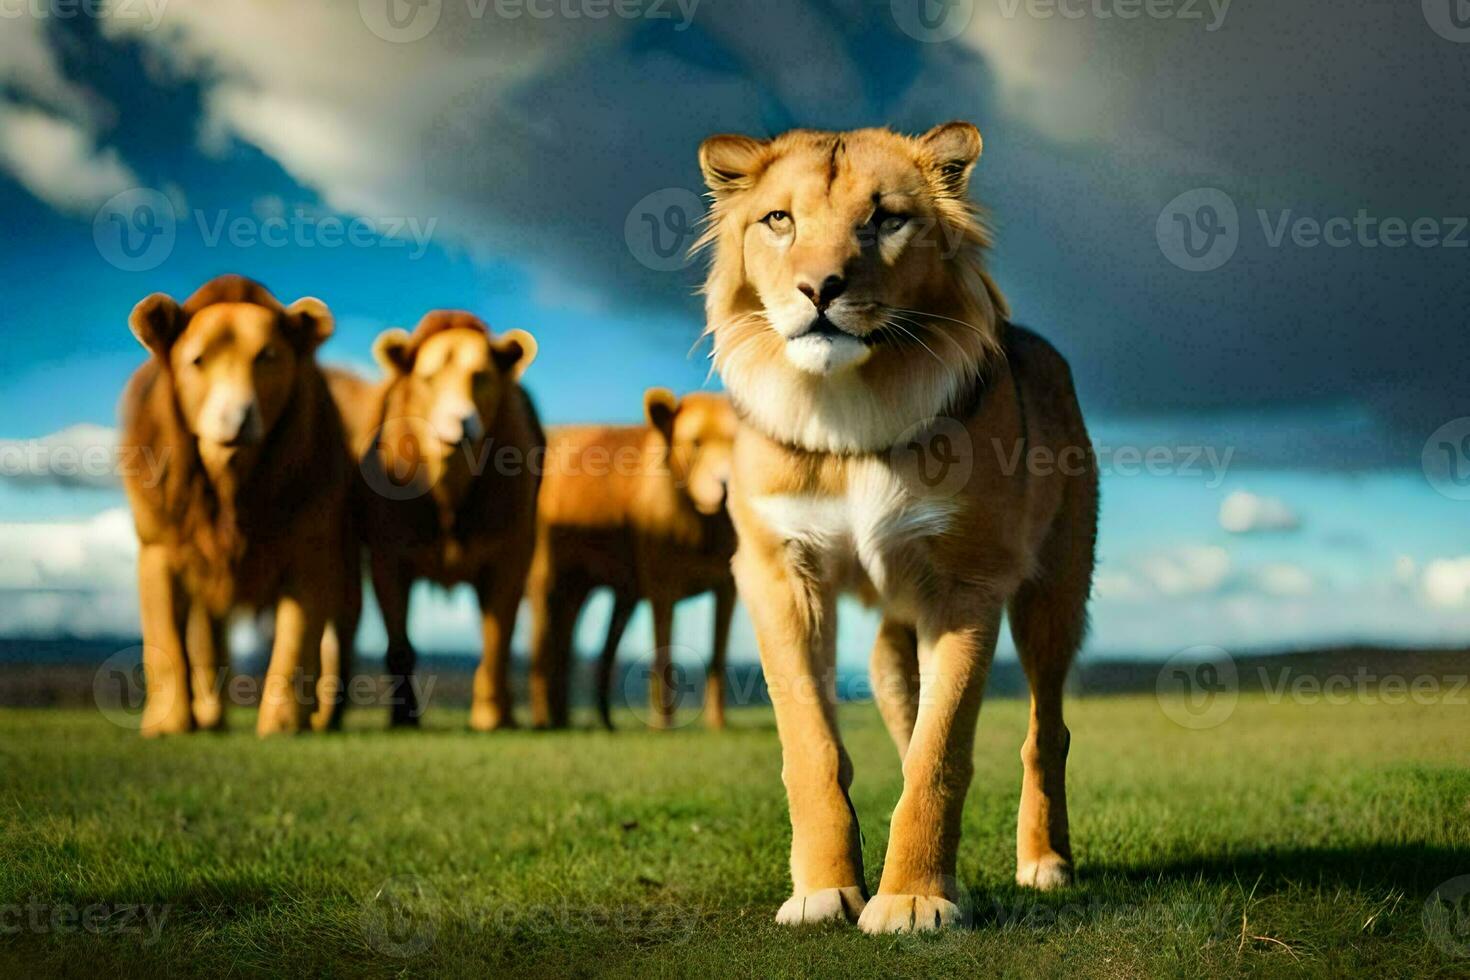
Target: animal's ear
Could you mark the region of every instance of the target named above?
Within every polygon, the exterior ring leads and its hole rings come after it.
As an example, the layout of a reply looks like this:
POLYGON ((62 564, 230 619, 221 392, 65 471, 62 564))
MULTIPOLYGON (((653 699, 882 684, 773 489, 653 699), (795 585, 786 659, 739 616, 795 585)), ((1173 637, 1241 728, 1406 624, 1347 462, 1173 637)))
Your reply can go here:
POLYGON ((514 328, 491 341, 491 356, 501 372, 510 376, 512 380, 518 381, 537 356, 538 344, 532 335, 526 331, 514 328))
POLYGON ((659 387, 647 389, 644 398, 645 414, 649 424, 662 433, 667 440, 672 441, 674 422, 679 410, 679 400, 670 389, 659 387))
POLYGON ((937 126, 919 138, 918 142, 925 154, 927 166, 943 192, 956 196, 962 196, 967 192, 969 177, 982 152, 983 142, 978 129, 968 122, 956 121, 937 126))
POLYGON ((702 173, 707 187, 718 198, 746 188, 762 165, 770 142, 742 135, 720 134, 708 138, 700 145, 699 158, 702 173))
POLYGON ((320 300, 313 297, 305 297, 291 304, 285 311, 287 329, 303 350, 312 351, 331 336, 334 330, 334 318, 326 305, 320 300))
POLYGON ((131 331, 141 344, 162 361, 167 363, 169 350, 182 332, 186 321, 181 308, 170 296, 162 293, 154 293, 136 304, 128 318, 131 331))
POLYGON ((372 351, 375 360, 389 378, 393 378, 409 373, 412 369, 414 356, 411 336, 406 330, 399 328, 391 328, 378 336, 373 345, 372 351))

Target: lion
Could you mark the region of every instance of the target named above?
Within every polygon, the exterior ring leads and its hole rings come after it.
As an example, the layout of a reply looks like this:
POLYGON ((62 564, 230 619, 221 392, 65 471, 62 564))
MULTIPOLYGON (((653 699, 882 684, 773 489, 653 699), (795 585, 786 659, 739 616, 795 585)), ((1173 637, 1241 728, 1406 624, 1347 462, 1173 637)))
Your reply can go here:
POLYGON ((637 603, 647 598, 653 614, 654 654, 650 685, 651 722, 655 727, 672 728, 675 712, 671 651, 674 606, 681 599, 713 591, 715 600, 712 653, 706 680, 705 717, 710 728, 724 728, 725 661, 736 593, 730 563, 736 543, 725 505, 735 420, 729 401, 716 394, 695 392, 680 399, 666 388, 651 388, 644 395, 646 426, 571 426, 552 430, 540 500, 538 543, 529 588, 533 616, 532 711, 537 726, 564 727, 568 720, 568 678, 574 625, 590 591, 603 586, 612 589, 614 605, 597 672, 597 704, 602 724, 611 731, 610 690, 618 645, 637 603))
POLYGON ((990 241, 967 189, 983 143, 974 125, 955 121, 913 138, 880 128, 841 132, 796 131, 768 140, 723 134, 704 141, 698 157, 713 201, 701 245, 711 250, 705 300, 715 363, 740 417, 729 507, 739 538, 733 573, 753 620, 781 737, 792 828, 792 896, 777 913, 778 923, 852 919, 868 934, 938 929, 964 920, 955 859, 981 696, 1003 614, 1007 613, 1032 696, 1017 837, 1017 882, 1048 890, 1072 880, 1064 775, 1070 737, 1061 710, 1064 678, 1085 634, 1097 521, 1097 470, 1067 364, 1046 341, 1009 321, 1008 308, 983 261, 990 241), (870 665, 876 700, 901 757, 905 787, 894 810, 881 881, 870 899, 865 883, 857 818, 848 796, 853 767, 839 736, 834 708, 835 598, 851 590, 883 611, 870 665), (1027 465, 1045 452, 1055 465, 1027 465))
POLYGON ((333 331, 333 317, 320 299, 304 298, 286 307, 256 281, 224 275, 204 285, 181 305, 160 292, 140 301, 130 314, 130 329, 151 355, 130 379, 121 401, 122 446, 145 447, 164 464, 157 480, 125 471, 124 484, 140 543, 138 565, 146 697, 140 728, 146 737, 224 726, 225 621, 236 607, 274 610, 273 643, 256 727, 260 735, 333 727, 340 719, 342 692, 337 659, 349 660, 361 602, 360 567, 348 500, 351 472, 341 422, 313 355, 333 331))
POLYGON ((515 726, 509 675, 510 643, 536 541, 535 523, 540 461, 546 442, 534 407, 520 380, 538 352, 535 339, 522 329, 497 336, 473 313, 436 310, 425 315, 412 333, 392 328, 378 337, 372 350, 386 378, 378 385, 337 369, 328 374, 332 391, 351 430, 349 437, 366 485, 360 522, 369 558, 371 579, 388 638, 387 668, 391 683, 391 726, 418 726, 421 710, 413 684, 416 655, 407 632, 411 584, 420 578, 446 587, 466 583, 475 588, 481 611, 483 653, 474 680, 470 726, 480 732, 515 726))

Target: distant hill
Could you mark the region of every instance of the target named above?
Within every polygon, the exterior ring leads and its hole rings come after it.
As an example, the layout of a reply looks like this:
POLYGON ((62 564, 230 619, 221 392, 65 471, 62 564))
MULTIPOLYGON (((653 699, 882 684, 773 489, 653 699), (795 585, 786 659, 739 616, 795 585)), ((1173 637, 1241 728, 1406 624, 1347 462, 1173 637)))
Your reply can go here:
MULTIPOLYGON (((0 639, 0 707, 85 707, 139 697, 140 681, 135 668, 141 652, 137 638, 95 639, 0 639)), ((1420 678, 1438 680, 1444 693, 1470 700, 1470 648, 1434 649, 1345 646, 1324 649, 1249 653, 1233 657, 1234 684, 1240 692, 1283 691, 1296 684, 1319 685, 1330 678, 1358 687, 1375 688, 1387 677, 1406 684, 1420 678)), ((1165 663, 1162 659, 1082 657, 1072 671, 1068 691, 1074 696, 1157 692, 1165 663)), ((420 655, 420 682, 433 704, 468 705, 477 656, 429 653, 420 655)), ((758 665, 752 663, 732 664, 728 673, 732 704, 764 704, 769 702, 758 665)), ((1025 697, 1028 688, 1018 662, 1002 659, 993 666, 986 695, 1007 698, 1025 697)), ((646 696, 646 665, 623 662, 614 689, 614 703, 642 704, 646 696)), ((872 696, 865 669, 840 671, 836 681, 841 700, 868 700, 872 696)), ((573 676, 573 699, 577 705, 590 705, 593 687, 590 661, 581 660, 573 676)), ((681 679, 684 705, 696 705, 702 696, 703 676, 696 669, 681 679)), ((375 678, 377 694, 363 693, 368 704, 385 689, 378 675, 381 659, 362 657, 357 674, 375 678)), ((233 670, 244 677, 258 677, 264 668, 263 657, 237 658, 233 670)), ((516 657, 511 672, 523 705, 527 663, 516 657)), ((239 700, 250 702, 252 687, 245 684, 239 700)), ((1177 681, 1166 675, 1165 687, 1177 681)))

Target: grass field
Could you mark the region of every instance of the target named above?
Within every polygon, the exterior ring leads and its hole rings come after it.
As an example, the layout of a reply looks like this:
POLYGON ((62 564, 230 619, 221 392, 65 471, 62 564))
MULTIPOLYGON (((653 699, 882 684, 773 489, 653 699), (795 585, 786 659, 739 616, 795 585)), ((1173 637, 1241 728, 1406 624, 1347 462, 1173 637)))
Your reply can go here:
MULTIPOLYGON (((469 735, 459 713, 436 711, 421 734, 381 733, 378 712, 359 712, 350 735, 256 742, 241 711, 232 734, 147 743, 94 714, 19 710, 0 713, 0 975, 161 976, 176 974, 759 976, 1344 974, 1470 976, 1470 899, 1427 931, 1425 902, 1441 883, 1470 873, 1470 715, 1465 705, 1300 705, 1244 697, 1226 724, 1200 732, 1173 725, 1152 697, 1080 699, 1072 704, 1071 809, 1081 883, 1064 894, 1032 895, 1011 884, 1025 705, 996 699, 983 712, 959 871, 971 891, 974 928, 934 937, 866 938, 850 926, 781 930, 771 920, 787 892, 787 825, 775 732, 767 710, 734 711, 731 731, 469 735)), ((876 886, 901 773, 871 705, 842 709, 857 774, 853 796, 864 830, 868 883, 876 886)))

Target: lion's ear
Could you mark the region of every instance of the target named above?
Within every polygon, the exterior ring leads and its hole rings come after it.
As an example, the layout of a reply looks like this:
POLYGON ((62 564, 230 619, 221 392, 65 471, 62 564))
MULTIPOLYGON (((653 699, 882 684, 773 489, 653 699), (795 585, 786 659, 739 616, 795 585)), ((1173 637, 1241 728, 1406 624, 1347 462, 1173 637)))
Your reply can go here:
POLYGON ((491 355, 500 371, 518 381, 537 356, 538 344, 529 332, 514 328, 491 341, 491 355))
POLYGON ((400 328, 391 328, 378 336, 373 345, 372 352, 376 362, 390 379, 409 373, 412 369, 413 359, 412 338, 408 332, 400 328))
POLYGON ((925 153, 927 166, 942 191, 953 196, 964 196, 968 188, 969 177, 982 152, 983 142, 978 129, 968 122, 956 121, 937 126, 919 138, 918 143, 925 153))
POLYGON ((656 387, 646 390, 644 398, 645 415, 650 425, 662 433, 666 440, 672 442, 674 422, 679 410, 679 399, 668 388, 656 387))
POLYGON ((699 148, 699 160, 706 186, 717 198, 746 188, 762 165, 769 142, 742 135, 722 134, 708 137, 699 148))
POLYGON ((162 361, 167 362, 169 350, 182 332, 185 324, 182 310, 174 299, 164 293, 154 293, 136 304, 129 317, 130 330, 142 345, 162 361))
POLYGON ((325 303, 313 297, 305 297, 294 302, 286 309, 287 329, 304 350, 313 351, 333 334, 334 328, 334 318, 325 303))

